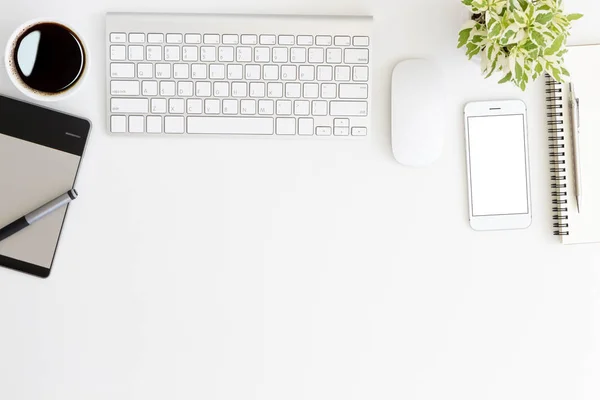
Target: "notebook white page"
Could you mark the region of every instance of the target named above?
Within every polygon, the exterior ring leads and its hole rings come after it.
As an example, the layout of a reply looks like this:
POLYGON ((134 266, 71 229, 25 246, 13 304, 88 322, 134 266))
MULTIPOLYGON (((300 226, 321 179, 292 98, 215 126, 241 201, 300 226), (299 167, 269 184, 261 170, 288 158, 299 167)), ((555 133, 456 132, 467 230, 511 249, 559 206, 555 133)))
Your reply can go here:
POLYGON ((568 227, 563 229, 569 233, 561 238, 564 244, 575 244, 600 242, 600 92, 600 45, 570 47, 569 52, 566 57, 566 65, 571 74, 572 82, 575 86, 576 95, 580 100, 580 117, 581 121, 580 136, 580 157, 582 176, 582 199, 580 214, 577 209, 575 179, 574 175, 572 130, 569 106, 569 90, 568 85, 563 85, 562 101, 564 113, 565 144, 567 177, 567 189, 568 227))

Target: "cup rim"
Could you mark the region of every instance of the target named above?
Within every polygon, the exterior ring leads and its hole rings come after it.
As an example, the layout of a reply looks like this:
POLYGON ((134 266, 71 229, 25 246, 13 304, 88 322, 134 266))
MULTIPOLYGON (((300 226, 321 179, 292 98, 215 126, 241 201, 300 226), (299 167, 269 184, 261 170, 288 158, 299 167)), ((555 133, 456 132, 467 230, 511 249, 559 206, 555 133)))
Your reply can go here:
POLYGON ((6 71, 12 83, 20 92, 33 99, 45 102, 50 102, 64 99, 69 97, 78 92, 88 73, 90 62, 89 52, 84 39, 80 33, 69 24, 59 19, 53 18, 44 18, 42 17, 29 20, 21 24, 10 36, 5 48, 4 62, 6 71), (45 92, 35 90, 29 87, 17 76, 16 67, 12 65, 13 51, 16 40, 19 35, 32 26, 43 22, 54 23, 64 26, 77 35, 85 57, 85 62, 83 70, 77 82, 66 91, 56 94, 40 94, 45 92))

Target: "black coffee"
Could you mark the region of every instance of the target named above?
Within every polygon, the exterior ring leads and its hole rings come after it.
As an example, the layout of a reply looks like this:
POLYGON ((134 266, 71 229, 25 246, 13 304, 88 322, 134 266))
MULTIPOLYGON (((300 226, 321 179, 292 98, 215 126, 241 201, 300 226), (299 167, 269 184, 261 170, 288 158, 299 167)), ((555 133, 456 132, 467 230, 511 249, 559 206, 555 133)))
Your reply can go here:
POLYGON ((32 89, 50 94, 56 94, 67 90, 76 83, 81 76, 85 66, 85 54, 79 38, 76 34, 66 27, 56 23, 40 23, 29 28, 22 33, 16 42, 13 55, 13 61, 16 71, 23 82, 32 89))

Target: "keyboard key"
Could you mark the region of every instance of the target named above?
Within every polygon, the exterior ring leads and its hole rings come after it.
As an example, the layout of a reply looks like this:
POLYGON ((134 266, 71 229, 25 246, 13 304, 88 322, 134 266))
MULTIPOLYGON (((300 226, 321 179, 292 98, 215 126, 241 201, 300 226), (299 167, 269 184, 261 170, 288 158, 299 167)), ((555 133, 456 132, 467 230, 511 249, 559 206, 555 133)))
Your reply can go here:
POLYGON ((270 49, 266 47, 256 47, 254 53, 254 58, 255 62, 260 63, 266 63, 270 61, 270 49))
POLYGON ((296 133, 296 119, 294 118, 277 118, 276 125, 277 125, 276 132, 279 135, 295 135, 296 133))
POLYGON ((256 101, 254 100, 241 100, 240 106, 241 108, 241 114, 244 115, 255 115, 256 113, 256 101))
POLYGON ((278 99, 276 108, 277 110, 277 115, 292 115, 292 102, 288 100, 279 100, 278 99))
POLYGON ((369 71, 368 67, 364 66, 357 66, 353 68, 353 80, 359 82, 367 82, 369 77, 369 71))
POLYGON ((126 117, 124 116, 111 116, 111 132, 116 133, 125 133, 126 131, 126 117))
POLYGON ((313 63, 320 64, 324 62, 324 49, 322 48, 310 48, 308 52, 308 61, 309 63, 313 63))
POLYGON ((314 135, 314 120, 311 118, 299 118, 298 121, 298 134, 304 136, 310 136, 314 135))
POLYGON ((199 34, 186 34, 185 37, 185 43, 190 44, 200 44, 202 41, 202 36, 199 34))
POLYGON ((327 101, 323 101, 319 100, 320 101, 313 101, 312 104, 312 115, 317 116, 326 116, 328 113, 328 105, 327 101))
POLYGON ((248 47, 238 47, 236 52, 237 54, 237 62, 252 62, 252 48, 248 47))
POLYGON ((140 85, 139 81, 111 81, 110 86, 111 84, 111 95, 120 96, 138 96, 140 93, 140 85))
POLYGON ((265 84, 261 82, 252 82, 254 83, 250 83, 250 97, 258 98, 262 97, 265 97, 265 84))
POLYGON ((215 82, 213 85, 214 96, 217 97, 229 97, 229 83, 227 82, 215 82))
POLYGON ((228 115, 237 115, 238 113, 238 101, 229 99, 227 100, 223 100, 223 114, 228 115))
POLYGON ((167 43, 172 44, 179 44, 183 43, 183 35, 181 34, 167 34, 166 39, 167 43))
POLYGON ((292 48, 290 54, 290 59, 292 63, 305 63, 306 61, 306 49, 304 48, 292 48))
POLYGON ((183 114, 185 111, 185 101, 182 99, 170 99, 169 102, 169 113, 172 114, 183 114))
POLYGON ((130 33, 129 36, 129 42, 132 43, 144 43, 145 41, 145 34, 143 33, 130 33))
POLYGON ((283 84, 281 83, 268 83, 267 90, 268 97, 273 98, 282 98, 283 96, 283 84))
POLYGON ((167 61, 179 61, 180 59, 180 47, 176 46, 165 46, 164 49, 164 60, 167 61))
POLYGON ((211 90, 211 82, 196 82, 196 92, 195 90, 196 97, 210 97, 212 93, 211 90))
POLYGON ((303 91, 305 99, 306 98, 318 98, 319 96, 319 84, 315 83, 306 83, 302 86, 304 86, 304 91, 303 91))
POLYGON ((202 100, 200 99, 188 99, 187 102, 187 112, 190 114, 201 114, 203 111, 203 107, 202 100))
POLYGON ((266 80, 278 80, 279 78, 279 67, 275 65, 265 65, 263 68, 263 79, 266 80))
POLYGON ((287 63, 288 61, 288 48, 277 47, 272 49, 272 53, 273 51, 273 62, 278 63, 287 63))
POLYGON ((368 99, 368 84, 340 84, 339 89, 339 99, 368 99))
POLYGON ((247 95, 247 83, 243 82, 233 82, 232 85, 232 96, 235 97, 246 97, 247 95))
POLYGON ((148 99, 133 98, 129 99, 123 98, 111 98, 111 112, 120 113, 148 113, 149 103, 148 99))
POLYGON ((192 82, 178 82, 178 89, 177 91, 179 96, 185 97, 189 97, 193 96, 194 92, 194 86, 192 82))
POLYGON ((321 87, 321 98, 326 99, 335 99, 337 96, 337 84, 322 84, 321 87))
POLYGON ((211 99, 209 100, 205 100, 205 114, 220 114, 220 107, 221 103, 220 100, 215 100, 211 99))
POLYGON ((260 80, 261 78, 261 67, 258 65, 246 65, 245 70, 245 78, 248 80, 260 80))
POLYGON ((232 47, 220 47, 219 50, 219 61, 222 62, 233 62, 234 60, 234 48, 232 47))
POLYGON ((165 133, 171 134, 178 133, 184 133, 185 129, 184 124, 185 126, 184 116, 168 116, 164 118, 165 126, 165 133))
POLYGON ((285 81, 295 81, 297 77, 297 66, 292 66, 286 65, 281 67, 281 79, 285 81))
POLYGON ((327 50, 327 63, 334 64, 338 64, 342 62, 342 49, 331 48, 327 50))
POLYGON ((144 131, 144 117, 142 116, 130 116, 129 119, 129 132, 132 133, 143 133, 144 131))
POLYGON ((198 61, 198 47, 192 46, 184 46, 183 49, 183 55, 182 57, 183 61, 193 62, 198 61))
POLYGON ((260 44, 263 45, 275 45, 276 43, 276 36, 274 35, 261 35, 260 38, 260 44))
POLYGON ((227 66, 227 76, 229 80, 239 80, 243 79, 243 66, 241 65, 233 65, 233 64, 227 66))
POLYGON ((368 112, 368 102, 350 101, 330 101, 330 116, 367 116, 368 112))
POLYGON ((144 60, 144 50, 143 46, 129 46, 128 49, 128 60, 133 61, 140 61, 144 60))
POLYGON ((332 81, 333 79, 333 67, 329 66, 321 66, 317 67, 317 80, 320 81, 332 81))
POLYGON ((152 99, 151 102, 151 109, 152 113, 161 114, 163 114, 167 112, 167 100, 165 99, 152 99))
POLYGON ((311 36, 302 35, 297 37, 297 44, 301 46, 309 46, 313 45, 313 37, 311 36))
POLYGON ((334 118, 334 127, 348 127, 350 126, 350 122, 349 119, 336 118, 335 120, 334 118))
POLYGON ((351 70, 349 66, 339 66, 335 67, 335 80, 338 81, 350 81, 351 77, 351 70))
POLYGON ((143 81, 142 84, 142 94, 145 96, 157 96, 158 94, 158 82, 154 81, 143 81))
POLYGON ((210 117, 188 117, 188 133, 193 134, 221 134, 244 135, 273 135, 273 120, 271 117, 267 118, 256 117, 252 118, 210 117))
POLYGON ((162 117, 158 116, 148 116, 146 119, 146 129, 148 133, 161 133, 162 131, 162 117))
POLYGON ((316 45, 319 46, 331 46, 332 44, 332 37, 330 36, 317 36, 316 39, 316 45))
POLYGON ((222 43, 225 44, 232 45, 236 45, 239 43, 239 39, 238 35, 232 34, 224 34, 222 38, 222 43))
POLYGON ((316 135, 319 136, 331 136, 331 127, 317 127, 316 130, 316 135))
POLYGON ((137 77, 139 78, 143 78, 148 79, 153 78, 153 66, 152 64, 140 63, 141 64, 137 64, 137 77))
POLYGON ((349 136, 349 128, 345 127, 334 127, 334 135, 337 136, 349 136))
POLYGON ((292 35, 280 35, 278 41, 279 45, 288 45, 286 46, 294 45, 295 43, 295 37, 292 35))
POLYGON ((204 62, 212 62, 216 61, 216 47, 209 47, 203 46, 202 48, 201 46, 200 56, 200 60, 204 62))
POLYGON ((306 116, 310 115, 310 102, 308 101, 302 100, 300 101, 295 101, 294 104, 294 114, 298 116, 306 116))
POLYGON ((216 80, 220 80, 225 79, 225 65, 221 64, 211 64, 209 67, 209 75, 210 79, 216 80))
POLYGON ((115 43, 125 43, 126 41, 126 34, 124 33, 111 33, 110 36, 110 42, 115 43))
POLYGON ((173 67, 173 77, 176 79, 189 79, 189 65, 187 64, 174 64, 173 67))
POLYGON ((355 36, 353 39, 353 45, 359 47, 364 47, 369 46, 370 39, 368 38, 370 37, 362 36, 355 36))
POLYGON ((220 36, 217 34, 205 34, 203 40, 204 38, 204 44, 219 44, 220 42, 220 36))
POLYGON ((195 79, 207 79, 207 75, 208 71, 207 65, 203 64, 193 64, 191 69, 192 73, 192 78, 195 79))
POLYGON ((161 83, 160 81, 160 92, 161 96, 175 96, 176 88, 175 82, 166 81, 162 81, 161 83))
POLYGON ((166 79, 170 79, 171 77, 171 64, 156 64, 155 67, 156 76, 157 78, 166 79))
POLYGON ((348 36, 336 36, 334 42, 335 46, 350 46, 351 44, 351 38, 348 36))
POLYGON ((353 127, 352 130, 352 136, 366 136, 367 134, 367 128, 365 127, 353 127))
POLYGON ((300 98, 301 96, 301 84, 299 83, 287 83, 286 86, 286 93, 285 93, 287 98, 300 98))
POLYGON ((365 64, 369 63, 369 49, 346 49, 344 53, 344 57, 345 63, 350 64, 365 64))
POLYGON ((126 47, 123 45, 111 45, 110 48, 111 60, 116 61, 125 61, 126 59, 126 47))
POLYGON ((162 61, 162 47, 158 46, 146 46, 146 60, 149 61, 162 61))
POLYGON ((150 33, 148 35, 148 43, 163 43, 164 41, 164 34, 150 33))
POLYGON ((242 35, 241 38, 241 44, 246 45, 256 45, 258 42, 258 37, 255 35, 242 35))
POLYGON ((272 100, 260 100, 258 103, 258 109, 259 109, 258 113, 261 115, 273 115, 274 113, 274 101, 272 100))
POLYGON ((299 67, 299 80, 304 81, 311 81, 315 79, 315 67, 311 65, 312 66, 308 66, 304 65, 299 67))

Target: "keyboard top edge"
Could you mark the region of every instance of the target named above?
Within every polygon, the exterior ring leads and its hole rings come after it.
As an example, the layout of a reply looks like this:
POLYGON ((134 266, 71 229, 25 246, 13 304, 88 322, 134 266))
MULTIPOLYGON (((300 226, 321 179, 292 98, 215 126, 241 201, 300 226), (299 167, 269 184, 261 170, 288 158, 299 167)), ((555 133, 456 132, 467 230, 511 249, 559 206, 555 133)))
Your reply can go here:
POLYGON ((116 16, 176 16, 184 16, 188 17, 192 16, 213 17, 244 18, 254 17, 269 18, 292 18, 303 19, 307 18, 318 19, 343 19, 372 20, 375 18, 371 15, 341 14, 332 15, 314 14, 251 14, 229 13, 189 13, 185 12, 175 13, 151 12, 107 12, 105 17, 116 16))

